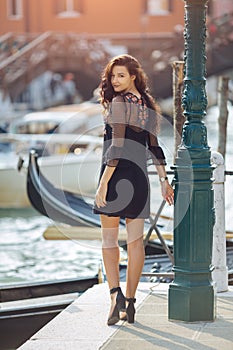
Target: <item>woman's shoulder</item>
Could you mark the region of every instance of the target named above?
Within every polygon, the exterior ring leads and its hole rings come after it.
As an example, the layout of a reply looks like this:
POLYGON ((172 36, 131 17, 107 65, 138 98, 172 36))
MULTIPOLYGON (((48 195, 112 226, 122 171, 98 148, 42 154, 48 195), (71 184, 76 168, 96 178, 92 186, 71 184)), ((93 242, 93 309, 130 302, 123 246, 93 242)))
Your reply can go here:
POLYGON ((139 103, 139 104, 143 101, 144 103, 144 99, 141 97, 139 97, 131 92, 125 92, 127 93, 122 93, 115 96, 114 97, 112 100, 113 104, 115 102, 122 102, 135 103, 139 103))
POLYGON ((117 102, 124 102, 125 100, 124 101, 124 96, 121 94, 117 94, 119 95, 114 96, 112 100, 112 103, 117 102))
POLYGON ((126 102, 133 103, 140 103, 142 101, 142 97, 138 97, 138 96, 131 92, 126 92, 123 96, 123 97, 126 102))

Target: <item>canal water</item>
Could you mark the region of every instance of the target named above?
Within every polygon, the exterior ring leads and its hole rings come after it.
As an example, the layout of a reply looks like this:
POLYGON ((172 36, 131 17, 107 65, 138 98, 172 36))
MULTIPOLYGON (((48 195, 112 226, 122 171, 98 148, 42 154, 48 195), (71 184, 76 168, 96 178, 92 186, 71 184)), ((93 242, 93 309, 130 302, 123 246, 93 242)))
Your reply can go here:
MULTIPOLYGON (((10 209, 0 210, 0 284, 5 284, 14 282, 35 281, 43 281, 51 279, 74 278, 95 275, 97 272, 101 262, 101 243, 97 241, 48 241, 43 238, 43 233, 47 226, 53 224, 49 219, 40 215, 33 208, 16 210, 10 209)), ((217 107, 212 107, 208 112, 205 122, 208 130, 208 142, 212 150, 216 150, 218 142, 218 111, 217 107)), ((169 123, 163 121, 159 141, 166 154, 168 165, 171 165, 173 161, 173 149, 174 145, 173 136, 173 128, 169 123)), ((233 211, 233 177, 227 176, 226 181, 226 229, 233 231, 232 215, 233 211)), ((229 105, 228 131, 226 165, 226 170, 233 170, 233 108, 229 105)), ((155 212, 161 202, 160 190, 157 177, 151 175, 152 199, 152 211, 155 212)), ((163 228, 166 231, 172 231, 172 221, 168 219, 163 228)), ((165 211, 167 216, 172 216, 173 209, 166 206, 165 211)))
POLYGON ((10 210, 8 212, 1 210, 0 229, 0 284, 15 282, 34 281, 42 281, 50 279, 77 278, 77 277, 94 276, 97 272, 101 259, 101 251, 99 242, 71 241, 48 241, 43 238, 43 231, 52 223, 49 219, 42 216, 32 209, 26 209, 22 210, 10 210))

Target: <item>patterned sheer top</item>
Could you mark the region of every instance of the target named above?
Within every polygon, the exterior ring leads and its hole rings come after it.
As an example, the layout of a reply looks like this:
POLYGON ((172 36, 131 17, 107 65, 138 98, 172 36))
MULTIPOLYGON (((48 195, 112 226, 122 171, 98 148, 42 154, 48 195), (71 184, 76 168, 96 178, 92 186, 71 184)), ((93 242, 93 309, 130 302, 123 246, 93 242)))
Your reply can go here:
POLYGON ((116 167, 121 157, 125 142, 126 128, 130 128, 135 132, 140 133, 142 132, 146 135, 147 145, 146 149, 148 158, 152 159, 155 165, 166 165, 165 155, 161 147, 159 146, 157 136, 157 122, 156 120, 157 116, 155 111, 148 108, 144 97, 138 98, 135 94, 129 93, 118 95, 113 98, 112 102, 111 102, 107 113, 104 118, 105 124, 111 127, 112 138, 111 143, 104 155, 105 163, 109 166, 116 167))

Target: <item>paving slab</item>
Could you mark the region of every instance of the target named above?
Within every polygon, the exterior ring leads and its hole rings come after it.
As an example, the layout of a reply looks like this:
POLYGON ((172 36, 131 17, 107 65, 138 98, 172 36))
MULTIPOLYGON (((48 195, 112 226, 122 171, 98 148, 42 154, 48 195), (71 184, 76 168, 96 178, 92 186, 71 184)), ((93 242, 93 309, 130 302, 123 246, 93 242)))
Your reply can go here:
MULTIPOLYGON (((233 287, 229 285, 229 292, 217 293, 217 319, 213 322, 198 322, 194 323, 176 322, 172 322, 168 320, 168 292, 169 284, 164 284, 140 283, 136 296, 137 300, 136 305, 136 322, 133 324, 121 321, 116 325, 110 327, 106 325, 110 303, 109 293, 107 283, 92 287, 34 335, 18 349, 23 350, 116 350, 158 350, 168 349, 175 350, 185 350, 189 349, 208 350, 233 350, 233 287)), ((126 284, 122 283, 122 289, 124 290, 126 284)))

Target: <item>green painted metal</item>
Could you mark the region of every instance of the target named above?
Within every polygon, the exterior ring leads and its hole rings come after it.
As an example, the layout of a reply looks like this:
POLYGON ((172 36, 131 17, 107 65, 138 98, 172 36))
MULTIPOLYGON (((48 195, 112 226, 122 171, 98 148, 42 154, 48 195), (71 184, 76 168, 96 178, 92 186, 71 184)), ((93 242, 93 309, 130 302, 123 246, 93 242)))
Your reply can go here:
POLYGON ((211 277, 212 265, 211 267, 213 228, 215 216, 212 183, 212 170, 210 159, 210 150, 207 140, 207 131, 202 118, 206 115, 207 101, 205 86, 206 82, 206 71, 205 67, 206 59, 205 49, 206 33, 206 16, 207 0, 185 0, 185 30, 184 34, 185 48, 184 88, 182 98, 182 104, 186 121, 183 128, 181 145, 179 146, 174 166, 175 176, 174 234, 174 280, 169 287, 168 319, 190 322, 203 321, 213 321, 215 317, 215 289, 211 277))

